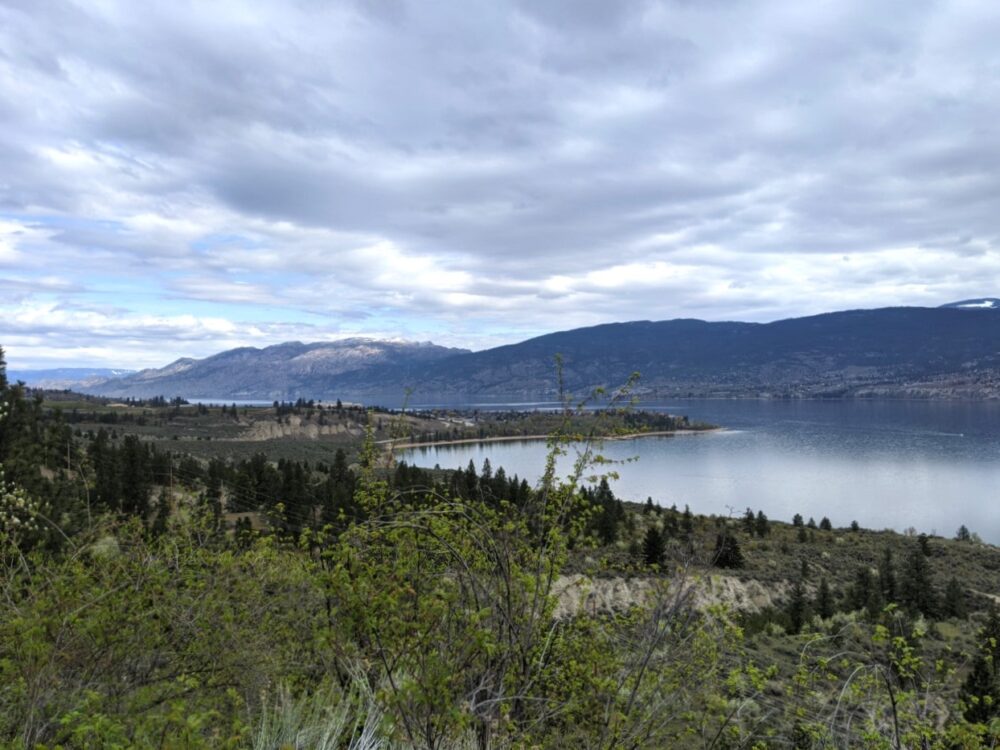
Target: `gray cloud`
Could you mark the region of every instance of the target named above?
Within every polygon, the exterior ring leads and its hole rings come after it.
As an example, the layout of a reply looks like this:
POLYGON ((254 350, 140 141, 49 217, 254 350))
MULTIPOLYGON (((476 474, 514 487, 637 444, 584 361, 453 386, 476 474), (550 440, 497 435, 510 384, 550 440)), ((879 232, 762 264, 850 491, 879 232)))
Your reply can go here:
MULTIPOLYGON (((419 3, 405 0, 334 3, 271 1, 210 7, 197 2, 0 2, 0 286, 5 292, 0 312, 109 299, 131 286, 146 296, 144 304, 120 300, 121 315, 139 324, 157 299, 169 319, 183 300, 208 305, 203 316, 262 322, 266 336, 281 336, 300 314, 321 316, 320 329, 397 332, 477 347, 555 328, 613 320, 686 316, 765 319, 850 306, 933 303, 997 292, 1000 271, 1000 10, 990 3, 846 2, 822 5, 756 0, 419 3), (38 285, 55 270, 73 277, 74 289, 38 285)), ((26 357, 62 346, 47 327, 47 343, 21 345, 26 357)), ((115 334, 95 322, 94 337, 115 334)))

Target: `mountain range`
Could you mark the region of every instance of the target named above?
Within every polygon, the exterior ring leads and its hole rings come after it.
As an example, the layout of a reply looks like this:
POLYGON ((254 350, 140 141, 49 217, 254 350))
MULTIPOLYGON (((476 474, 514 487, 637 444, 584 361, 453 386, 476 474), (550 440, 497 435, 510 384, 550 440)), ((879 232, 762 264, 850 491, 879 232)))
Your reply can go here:
POLYGON ((24 370, 8 370, 7 375, 11 382, 23 381, 33 387, 57 390, 74 388, 79 391, 82 387, 95 386, 110 380, 134 374, 135 370, 107 368, 81 368, 69 367, 63 368, 24 370))
POLYGON ((351 338, 337 341, 312 343, 288 342, 263 348, 243 347, 225 351, 203 359, 182 358, 162 368, 143 370, 124 377, 110 378, 100 383, 86 385, 82 392, 117 397, 144 397, 163 395, 200 399, 269 400, 273 399, 338 397, 343 393, 336 385, 346 374, 371 371, 392 372, 399 379, 406 380, 430 363, 470 352, 463 349, 449 348, 426 343, 351 338))
POLYGON ((360 339, 308 344, 293 342, 265 348, 237 348, 201 360, 181 359, 167 366, 75 386, 84 392, 115 397, 181 396, 189 398, 248 399, 335 398, 396 401, 410 388, 419 401, 440 397, 545 398, 557 393, 556 354, 562 355, 564 387, 574 393, 623 384, 634 371, 641 374, 639 392, 655 397, 1000 397, 1000 300, 979 298, 935 308, 903 307, 844 311, 765 323, 711 322, 691 319, 614 323, 548 334, 514 344, 476 352, 433 345, 360 339))

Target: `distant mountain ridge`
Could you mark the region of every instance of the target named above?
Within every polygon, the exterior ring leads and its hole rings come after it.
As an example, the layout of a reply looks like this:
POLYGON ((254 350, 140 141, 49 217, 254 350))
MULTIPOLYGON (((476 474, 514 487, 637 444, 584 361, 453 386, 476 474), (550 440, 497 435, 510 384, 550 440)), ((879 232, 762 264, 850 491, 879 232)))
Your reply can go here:
POLYGON ((78 387, 82 384, 97 384, 112 379, 132 375, 136 370, 105 368, 50 368, 52 369, 12 370, 8 371, 8 377, 10 381, 15 382, 21 381, 30 387, 43 388, 57 390, 78 387))
POLYGON ((182 358, 162 368, 143 370, 123 378, 115 378, 87 386, 84 392, 117 397, 182 396, 187 398, 276 399, 294 398, 305 393, 314 398, 333 394, 329 386, 339 375, 349 372, 362 372, 377 366, 390 367, 402 377, 418 366, 440 359, 468 352, 468 350, 444 347, 425 342, 420 343, 353 338, 336 341, 311 343, 287 342, 263 348, 243 347, 222 352, 204 359, 182 358))
POLYGON ((905 397, 1000 398, 1000 307, 973 300, 936 308, 902 307, 845 311, 765 323, 709 322, 691 319, 613 323, 548 334, 515 344, 474 352, 424 345, 366 341, 338 342, 343 352, 327 351, 331 345, 290 343, 264 349, 237 349, 202 360, 180 360, 166 367, 106 382, 87 391, 108 395, 238 398, 351 398, 371 401, 385 397, 398 399, 409 388, 418 397, 550 397, 557 392, 554 356, 562 355, 564 386, 574 393, 621 384, 635 371, 641 373, 640 391, 650 396, 785 397, 905 397))

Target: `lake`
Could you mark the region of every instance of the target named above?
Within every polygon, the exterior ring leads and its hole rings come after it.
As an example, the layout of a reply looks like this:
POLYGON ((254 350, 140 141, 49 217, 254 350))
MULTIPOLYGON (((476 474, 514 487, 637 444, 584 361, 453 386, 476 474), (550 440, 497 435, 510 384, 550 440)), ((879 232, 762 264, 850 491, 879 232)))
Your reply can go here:
MULTIPOLYGON (((763 511, 771 519, 790 521, 795 512, 817 520, 827 515, 835 526, 848 526, 854 519, 867 528, 915 529, 952 537, 961 523, 990 543, 1000 543, 1000 516, 996 504, 1000 487, 1000 402, 864 401, 677 400, 660 404, 643 404, 641 408, 661 410, 726 427, 725 431, 676 437, 654 437, 605 442, 602 453, 611 459, 638 459, 615 468, 622 476, 611 485, 620 498, 644 502, 648 496, 662 506, 689 504, 696 513, 741 515, 747 507, 763 511)), ((540 475, 545 459, 545 444, 535 441, 421 447, 399 453, 402 460, 424 467, 465 468, 471 458, 479 468, 488 456, 492 465, 535 482, 540 475)))

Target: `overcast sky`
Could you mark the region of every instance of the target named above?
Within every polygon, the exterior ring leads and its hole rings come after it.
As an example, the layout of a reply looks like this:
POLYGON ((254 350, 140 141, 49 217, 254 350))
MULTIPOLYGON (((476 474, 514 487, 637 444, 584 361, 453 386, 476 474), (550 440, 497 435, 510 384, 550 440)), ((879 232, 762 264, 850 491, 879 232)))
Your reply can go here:
POLYGON ((1000 2, 686 0, 631 2, 612 0, 266 2, 0 0, 0 340, 11 368, 88 365, 143 367, 238 346, 371 334, 482 348, 556 330, 611 321, 689 317, 762 321, 853 307, 931 305, 1000 291, 1000 2))

